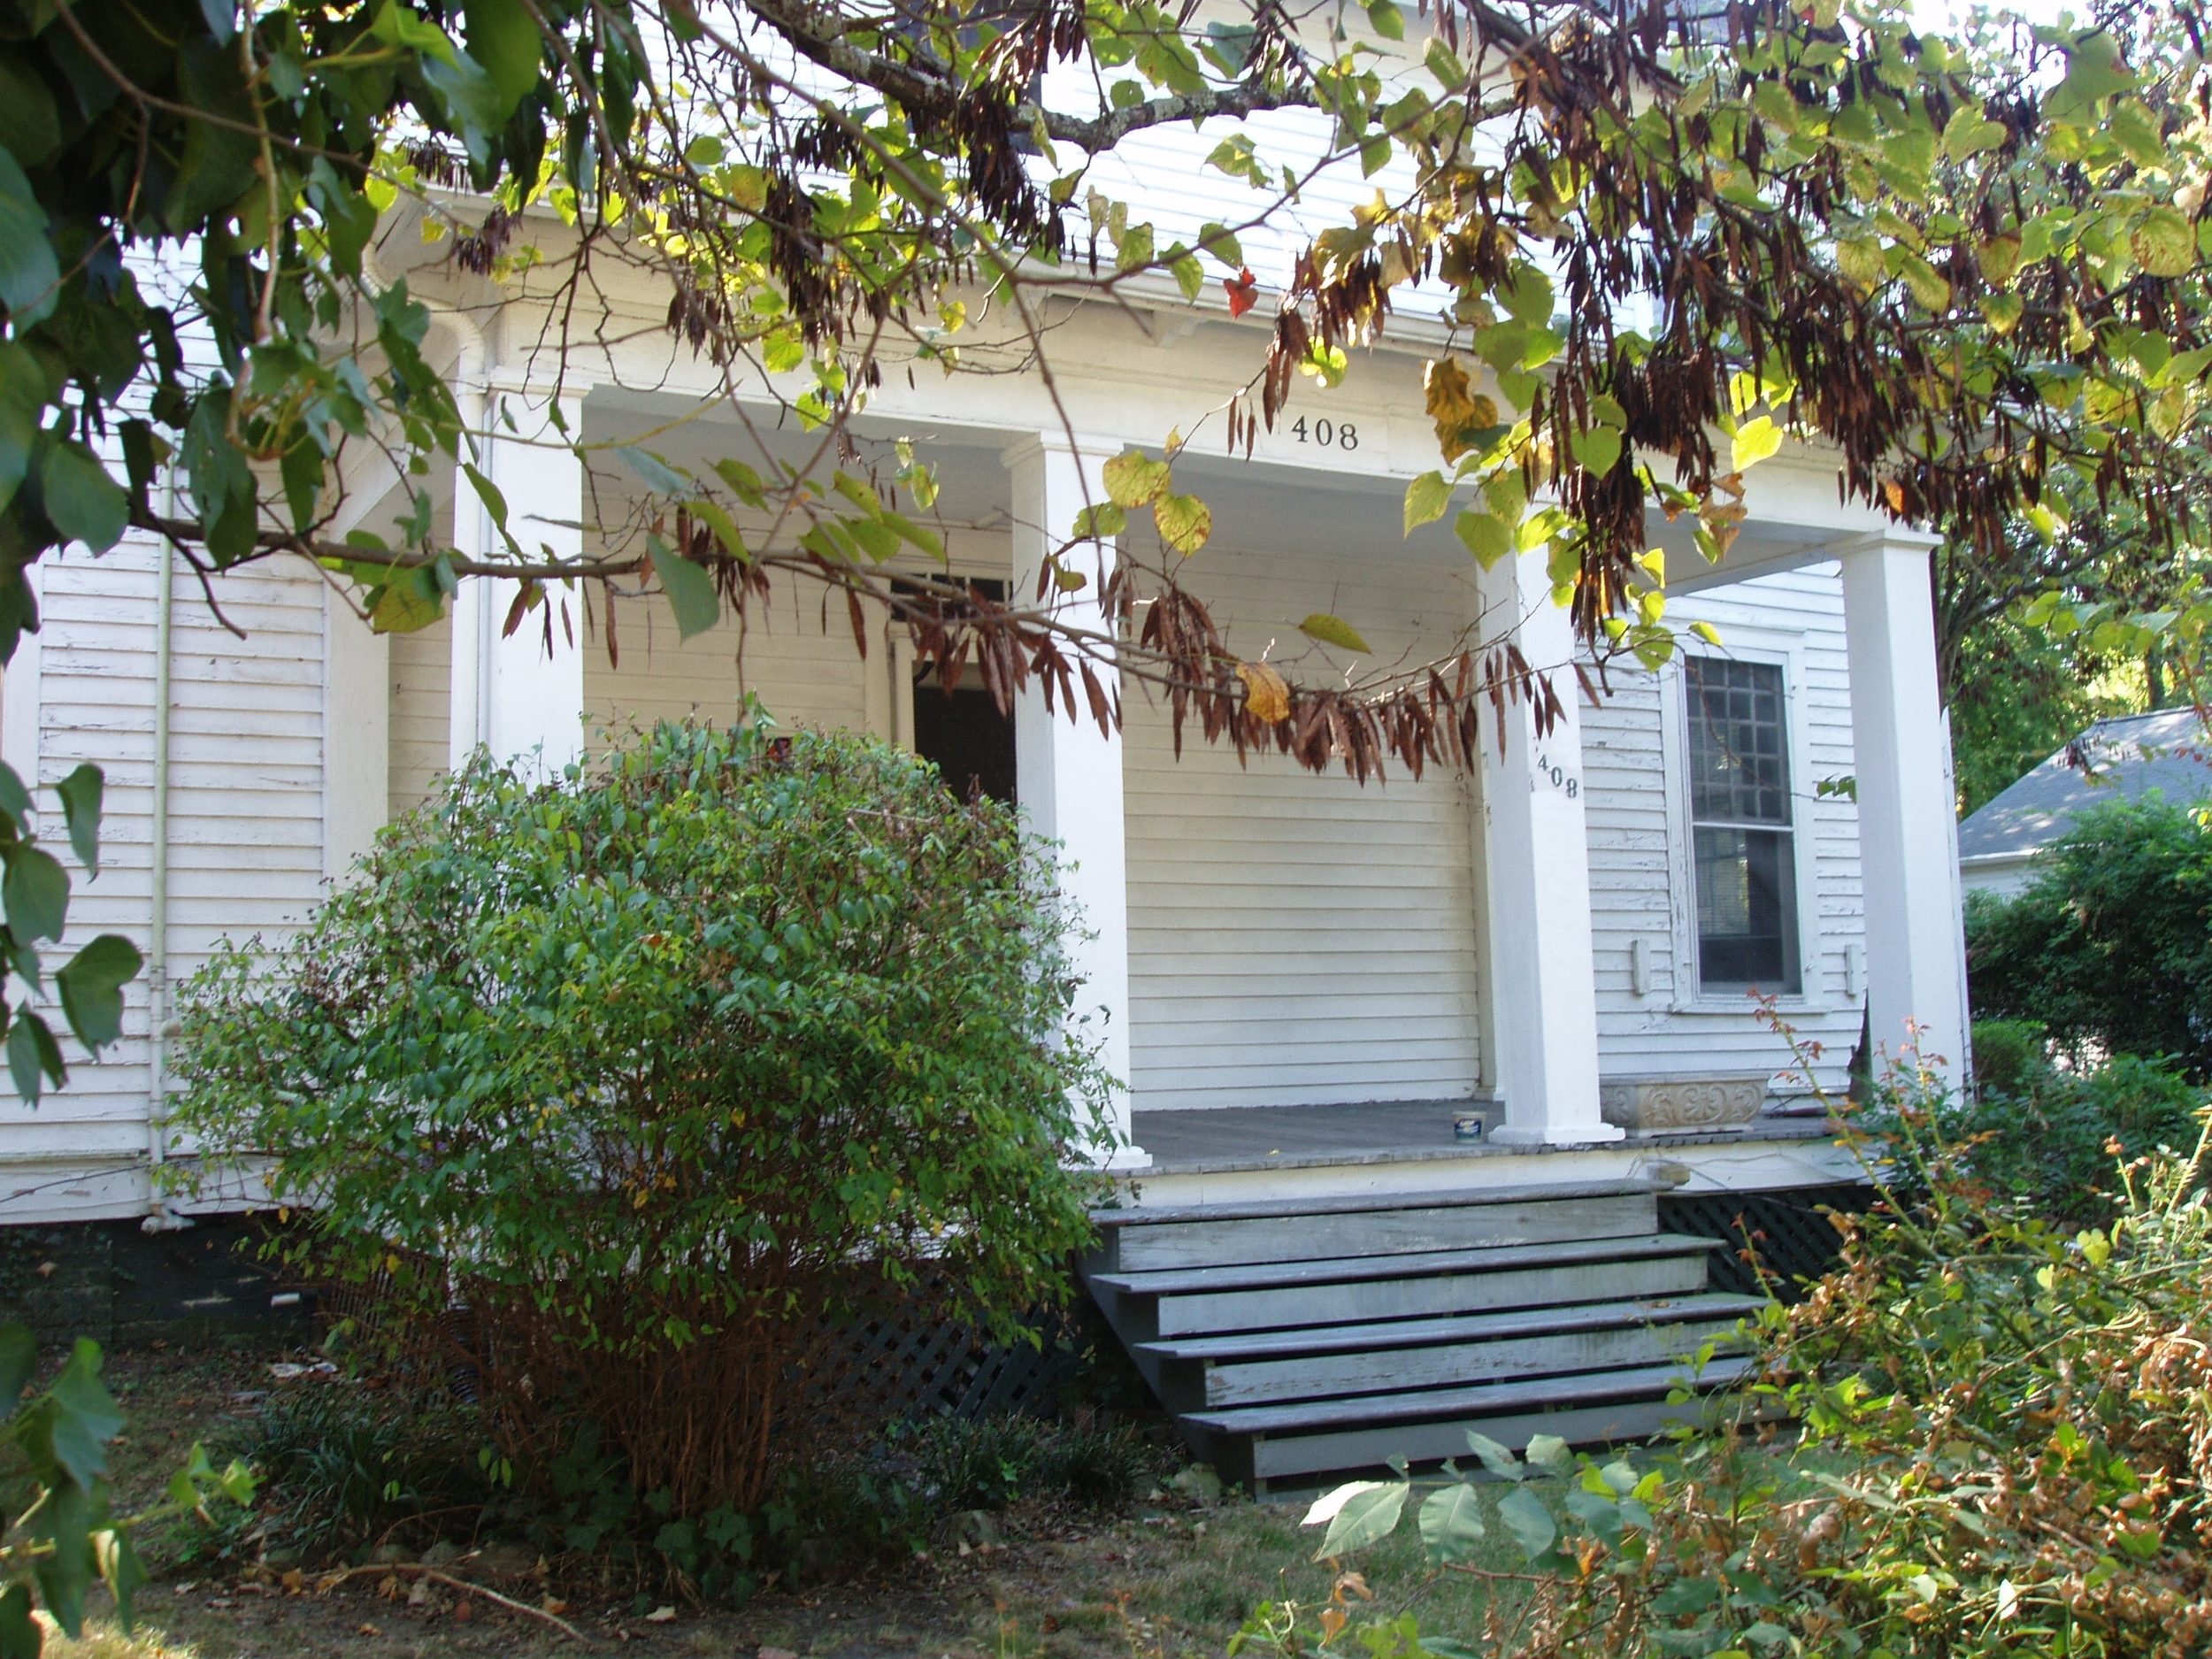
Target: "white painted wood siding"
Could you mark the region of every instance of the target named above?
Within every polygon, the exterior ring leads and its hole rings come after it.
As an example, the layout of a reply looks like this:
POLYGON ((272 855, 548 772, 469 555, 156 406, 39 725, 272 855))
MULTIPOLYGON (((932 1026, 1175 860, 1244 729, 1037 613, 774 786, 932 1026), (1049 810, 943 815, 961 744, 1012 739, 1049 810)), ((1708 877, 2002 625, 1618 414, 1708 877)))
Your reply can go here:
MULTIPOLYGON (((173 575, 169 864, 169 967, 173 985, 188 978, 222 938, 278 937, 306 915, 322 892, 322 585, 311 571, 272 562, 216 579, 215 596, 244 640, 224 631, 188 570, 173 575)), ((120 932, 145 949, 150 942, 156 549, 135 536, 97 560, 78 552, 43 560, 43 626, 36 687, 11 681, 10 695, 38 695, 40 820, 74 884, 65 939, 46 958, 55 965, 97 932, 120 932), (86 760, 100 764, 107 779, 101 872, 89 880, 69 856, 52 785, 86 760)), ((32 1110, 10 1097, 0 1115, 0 1221, 131 1213, 144 1208, 149 1073, 145 977, 127 987, 124 1039, 91 1062, 65 1033, 71 1081, 32 1110)))
POLYGON ((687 641, 680 639, 670 608, 658 595, 617 603, 618 665, 610 664, 603 638, 591 643, 585 661, 586 741, 595 755, 633 725, 649 728, 660 718, 680 719, 693 712, 724 722, 734 718, 744 691, 756 693, 780 725, 867 731, 872 726, 866 675, 890 673, 879 623, 864 664, 841 595, 833 595, 826 611, 823 584, 781 574, 771 600, 750 606, 742 634, 732 618, 687 641))
POLYGON ((388 645, 391 683, 388 729, 389 817, 395 818, 426 802, 449 763, 452 626, 450 615, 418 632, 391 635, 388 645))
MULTIPOLYGON (((1477 1087, 1479 1066, 1471 803, 1467 785, 1447 772, 1361 787, 1339 772, 1317 778, 1272 753, 1240 767, 1234 752, 1187 731, 1181 760, 1173 757, 1168 718, 1133 688, 1125 695, 1133 1097, 1138 1110, 1466 1098, 1477 1087)), ((1385 659, 1418 635, 1434 643, 1471 603, 1455 572, 1356 556, 1356 565, 1208 550, 1205 591, 1240 653, 1256 656, 1271 636, 1283 641, 1279 657, 1303 646, 1295 622, 1316 610, 1344 615, 1385 659)))
MULTIPOLYGON (((1695 995, 1695 961, 1679 960, 1674 907, 1693 905, 1686 849, 1669 842, 1667 769, 1680 766, 1683 733, 1665 729, 1658 675, 1614 670, 1611 697, 1582 717, 1601 1065, 1608 1075, 1719 1074, 1786 1067, 1789 1051, 1753 1007, 1682 1007, 1695 995), (1632 986, 1632 946, 1642 941, 1648 983, 1641 996, 1632 986)), ((1668 618, 1682 629, 1695 619, 1711 622, 1727 645, 1786 639, 1793 654, 1792 785, 1797 858, 1811 860, 1810 904, 1800 910, 1809 964, 1803 996, 1786 1002, 1784 1013, 1803 1035, 1824 1044, 1823 1084, 1839 1087, 1860 1030, 1859 1002, 1846 993, 1846 952, 1863 941, 1855 806, 1846 797, 1818 798, 1816 783, 1852 773, 1852 741, 1841 583, 1831 563, 1688 595, 1670 603, 1668 618)))

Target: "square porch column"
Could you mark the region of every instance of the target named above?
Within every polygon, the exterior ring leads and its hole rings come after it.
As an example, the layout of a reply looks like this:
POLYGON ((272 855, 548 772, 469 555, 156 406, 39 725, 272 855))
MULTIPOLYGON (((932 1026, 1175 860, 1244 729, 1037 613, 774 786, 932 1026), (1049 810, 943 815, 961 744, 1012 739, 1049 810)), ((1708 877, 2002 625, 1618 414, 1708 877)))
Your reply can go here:
MULTIPOLYGON (((511 636, 502 633, 520 584, 504 580, 465 579, 454 602, 450 758, 457 770, 480 743, 503 762, 539 756, 540 776, 553 777, 583 756, 585 621, 580 594, 549 584, 544 599, 552 608, 552 649, 546 649, 546 610, 533 609, 511 636)), ((508 531, 527 560, 578 558, 582 553, 583 465, 571 445, 582 430, 581 393, 563 394, 558 402, 566 437, 551 419, 552 400, 513 388, 494 390, 478 430, 482 458, 478 463, 506 503, 508 531)), ((489 511, 466 474, 456 466, 454 541, 461 553, 486 557, 503 547, 489 511)))
POLYGON ((1618 1141, 1624 1133, 1601 1117, 1590 883, 1579 735, 1579 687, 1571 667, 1574 642, 1569 612, 1553 603, 1544 551, 1506 557, 1478 579, 1486 641, 1513 635, 1529 664, 1551 677, 1565 709, 1561 719, 1540 739, 1532 706, 1525 699, 1509 707, 1505 750, 1500 755, 1486 713, 1482 798, 1487 881, 1486 979, 1497 1054, 1493 1070, 1505 1117, 1491 1139, 1508 1145, 1580 1145, 1618 1141))
MULTIPOLYGON (((1016 708, 1016 771, 1018 800, 1035 835, 1058 843, 1059 887, 1078 910, 1081 936, 1067 941, 1073 966, 1082 981, 1074 1016, 1090 1021, 1104 1067, 1116 1081, 1110 1110, 1115 1145, 1095 1148, 1097 1161, 1110 1169, 1147 1168, 1151 1158, 1133 1143, 1128 1083, 1131 1060, 1127 879, 1122 743, 1118 731, 1102 737, 1087 711, 1071 720, 1064 705, 1048 712, 1041 687, 1033 680, 1016 708)), ((1003 454, 1011 481, 1012 547, 1010 598, 1016 605, 1040 603, 1072 626, 1102 628, 1106 623, 1096 587, 1097 568, 1116 557, 1111 542, 1084 542, 1067 561, 1093 580, 1071 594, 1048 588, 1043 602, 1035 600, 1040 569, 1048 555, 1065 544, 1082 507, 1108 500, 1100 472, 1118 447, 1071 443, 1062 434, 1045 434, 1018 442, 1003 454)), ((1118 698, 1118 674, 1093 664, 1110 698, 1118 698)))
POLYGON ((1931 561, 1937 537, 1896 527, 1836 549, 1842 571, 1867 954, 1867 1004, 1870 1037, 1877 1049, 1893 1056, 1910 1041, 1908 1022, 1916 1028, 1921 1058, 1950 1084, 1963 1077, 1968 1032, 1962 926, 1955 856, 1955 802, 1936 657, 1931 561))

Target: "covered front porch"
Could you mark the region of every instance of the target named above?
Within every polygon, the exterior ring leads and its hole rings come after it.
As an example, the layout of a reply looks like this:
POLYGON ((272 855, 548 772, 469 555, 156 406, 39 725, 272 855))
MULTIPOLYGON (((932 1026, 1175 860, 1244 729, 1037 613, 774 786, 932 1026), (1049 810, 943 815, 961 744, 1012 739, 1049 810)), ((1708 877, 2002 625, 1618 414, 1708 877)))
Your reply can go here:
MULTIPOLYGON (((1684 825, 1669 804, 1679 759, 1665 676, 1609 664, 1602 704, 1569 695, 1566 718, 1540 740, 1523 706, 1476 776, 1313 777, 1275 754, 1240 757, 1188 732, 1179 757, 1164 710, 1141 683, 1119 685, 1125 725, 1108 736, 1025 698, 1010 720, 1012 791, 1038 834, 1058 844, 1064 887, 1083 916, 1081 1012, 1124 1090, 1107 1161, 1141 1205, 1200 1193, 1378 1191, 1646 1172, 1663 1163, 1722 1186, 1799 1185, 1849 1178, 1817 1156, 1819 1117, 1765 1112, 1723 1131, 1648 1133, 1604 1109, 1607 1087, 1747 1082, 1786 1107, 1790 1053, 1747 998, 1698 994, 1684 825), (1479 1143, 1455 1139, 1455 1118, 1480 1118, 1479 1143)), ((1793 786, 1802 804, 1798 956, 1781 1012, 1824 1052, 1812 1064, 1835 1087, 1866 1010, 1877 1044, 1894 1050, 1916 1019, 1928 1052, 1959 1060, 1965 1027, 1924 541, 1836 503, 1832 469, 1805 453, 1770 460, 1751 477, 1748 522, 1724 566, 1671 559, 1683 618, 1800 603, 1826 633, 1787 661, 1794 695, 1823 699, 1793 786), (1847 775, 1847 787, 1814 792, 1821 771, 1847 775)), ((332 733, 337 788, 403 804, 408 780, 481 744, 553 764, 584 757, 626 724, 688 712, 732 717, 749 693, 784 721, 853 727, 925 749, 933 685, 918 685, 910 645, 878 614, 856 636, 842 603, 787 582, 746 618, 680 641, 662 601, 643 596, 588 628, 503 631, 511 595, 488 582, 467 587, 444 634, 380 640, 334 628, 333 676, 380 674, 395 689, 385 729, 332 733)), ((1574 645, 1538 552, 1480 571, 1442 523, 1402 534, 1404 484, 1435 459, 1418 401, 1418 355, 1377 352, 1328 396, 1333 443, 1271 433, 1248 459, 1181 452, 1177 484, 1212 507, 1216 534, 1187 570, 1239 654, 1308 674, 1341 671, 1297 632, 1312 611, 1345 617, 1381 661, 1409 663, 1472 626, 1573 684, 1574 645)), ((1117 453, 1198 423, 1250 348, 1248 330, 1206 320, 1134 345, 1122 319, 1077 312, 1065 323, 1054 398, 1023 377, 886 387, 852 431, 855 471, 885 470, 901 441, 939 469, 945 572, 1027 596, 1117 453)), ((483 341, 488 454, 525 543, 593 548, 650 510, 647 492, 616 449, 633 442, 695 469, 737 451, 805 465, 820 445, 772 406, 702 405, 685 388, 686 363, 648 335, 602 365, 572 353, 556 392, 529 353, 529 319, 511 314, 483 341), (536 438, 556 399, 588 457, 536 438)), ((483 546, 493 533, 466 484, 446 495, 457 544, 483 546)), ((1097 616, 1082 589, 1050 601, 1078 624, 1097 616)))

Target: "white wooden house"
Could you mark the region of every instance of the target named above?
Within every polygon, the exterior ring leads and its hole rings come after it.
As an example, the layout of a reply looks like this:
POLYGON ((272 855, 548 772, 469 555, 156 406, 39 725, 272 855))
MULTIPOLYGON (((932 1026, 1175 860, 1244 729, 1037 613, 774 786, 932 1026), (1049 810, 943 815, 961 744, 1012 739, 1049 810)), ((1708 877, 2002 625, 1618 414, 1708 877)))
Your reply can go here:
MULTIPOLYGON (((1447 1194, 1437 1212, 1541 1189, 1586 1217, 1665 1180, 1695 1190, 1770 1190, 1852 1179, 1751 992, 1770 992, 1836 1090, 1863 1027, 1893 1051, 1916 1022, 1924 1051, 1955 1071, 1965 1038, 1953 802, 1932 633, 1927 539, 1840 496, 1831 460, 1793 449, 1749 474, 1749 522, 1724 565, 1711 569, 1665 526, 1673 618, 1711 622, 1722 640, 1655 673, 1617 664, 1543 742, 1524 724, 1479 774, 1356 783, 1188 741, 1176 760, 1164 717, 1133 687, 1117 737, 1022 704, 1012 721, 1013 789, 1039 833, 1056 840, 1093 938, 1080 957, 1125 1093, 1118 1166, 1132 1215, 1320 1216, 1408 1216, 1394 1195, 1447 1194)), ((753 618, 741 663, 733 626, 681 642, 659 601, 622 607, 618 668, 598 635, 500 638, 508 594, 471 586, 449 619, 416 634, 373 636, 311 568, 271 562, 214 585, 227 634, 193 576, 136 538, 96 560, 75 551, 37 568, 45 626, 23 642, 0 690, 6 760, 48 788, 83 759, 107 772, 105 863, 72 901, 72 935, 118 929, 150 949, 121 1041, 35 1110, 0 1105, 0 1219, 47 1221, 158 1214, 149 1170, 165 1158, 163 1053, 147 1009, 225 936, 278 931, 303 918, 385 824, 474 746, 565 761, 634 720, 734 710, 749 689, 783 722, 847 726, 927 749, 946 726, 900 641, 881 629, 864 658, 842 611, 792 588, 753 618)), ((863 444, 909 438, 939 467, 950 570, 1026 591, 1048 534, 1064 536, 1105 458, 1185 431, 1177 482, 1213 506, 1216 534, 1187 573, 1248 656, 1317 610, 1347 618, 1381 657, 1417 649, 1481 615, 1514 616, 1532 662, 1564 663, 1571 635, 1534 564, 1479 572, 1445 526, 1402 534, 1404 485, 1437 461, 1419 375, 1443 334, 1408 307, 1335 390, 1302 389, 1291 419, 1232 460, 1206 418, 1258 365, 1269 306, 1233 320, 1215 288, 1193 305, 1165 283, 1125 305, 1055 301, 1051 341, 1059 403, 986 318, 966 335, 968 360, 997 374, 890 373, 856 431, 863 444)), ((672 460, 706 462, 734 442, 715 374, 664 330, 665 294, 619 285, 563 359, 544 351, 547 284, 466 276, 401 221, 379 256, 437 311, 430 349, 460 373, 523 545, 577 550, 626 514, 641 487, 625 466, 514 441, 542 429, 554 398, 588 446, 645 434, 672 460)), ((1209 217, 1188 134, 1156 134, 1131 164, 1162 219, 1209 217)), ((1520 1220, 1502 1233, 1421 1233, 1412 1246, 1343 1236, 1337 1255, 1578 1238, 1520 1220)), ((484 546, 490 532, 473 492, 433 480, 457 544, 484 546)), ((1155 1270, 1267 1256, 1161 1247, 1155 1270)), ((1367 187, 1310 188, 1301 211, 1318 222, 1367 187)), ((375 522, 385 487, 368 472, 352 481, 359 523, 375 522)), ((1169 1393, 1207 1358, 1166 1354, 1151 1369, 1169 1393)), ((1280 1462, 1239 1452, 1255 1479, 1358 1448, 1280 1462)), ((1132 1307, 1157 1292, 1125 1277, 1101 1292, 1132 1307)), ((773 426, 773 387, 746 411, 773 426)))

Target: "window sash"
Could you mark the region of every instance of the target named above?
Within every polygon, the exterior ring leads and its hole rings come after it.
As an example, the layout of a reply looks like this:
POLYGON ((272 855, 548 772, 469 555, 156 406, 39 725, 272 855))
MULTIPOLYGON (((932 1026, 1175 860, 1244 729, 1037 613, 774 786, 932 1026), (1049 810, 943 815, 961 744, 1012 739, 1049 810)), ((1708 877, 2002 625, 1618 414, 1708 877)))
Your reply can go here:
POLYGON ((1782 995, 1801 991, 1797 912, 1795 840, 1790 791, 1789 735, 1783 674, 1775 665, 1692 657, 1685 664, 1693 889, 1700 990, 1755 987, 1782 995))

